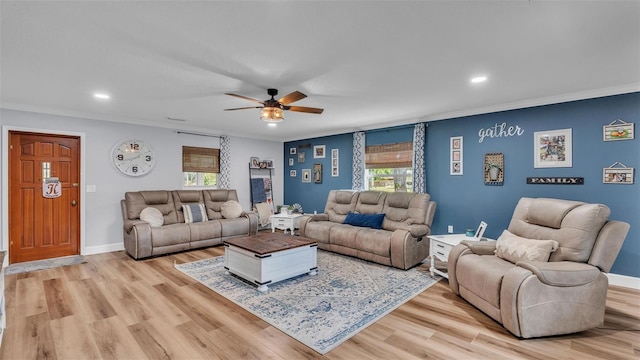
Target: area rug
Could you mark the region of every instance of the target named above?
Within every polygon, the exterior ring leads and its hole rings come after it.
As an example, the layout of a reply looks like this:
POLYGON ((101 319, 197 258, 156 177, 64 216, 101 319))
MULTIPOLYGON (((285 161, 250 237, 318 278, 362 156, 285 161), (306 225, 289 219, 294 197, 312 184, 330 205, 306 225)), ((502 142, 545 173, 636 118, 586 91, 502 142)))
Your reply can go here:
POLYGON ((40 270, 54 268, 54 267, 74 265, 79 264, 86 263, 82 255, 78 255, 76 256, 70 256, 64 257, 19 263, 9 265, 5 269, 5 274, 9 275, 40 270))
POLYGON ((319 353, 325 354, 363 329, 439 281, 430 277, 428 271, 413 269, 406 271, 324 251, 318 250, 318 275, 303 275, 271 285, 267 291, 263 293, 258 291, 255 285, 228 273, 224 268, 224 256, 188 263, 174 265, 177 269, 196 280, 319 353))

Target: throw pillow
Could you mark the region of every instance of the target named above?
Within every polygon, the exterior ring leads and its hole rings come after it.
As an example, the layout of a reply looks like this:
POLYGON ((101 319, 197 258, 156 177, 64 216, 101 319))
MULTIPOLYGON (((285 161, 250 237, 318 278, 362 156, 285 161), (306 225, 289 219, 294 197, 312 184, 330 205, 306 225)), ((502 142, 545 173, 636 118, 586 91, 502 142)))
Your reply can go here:
POLYGON ((182 205, 185 221, 185 223, 194 223, 208 221, 207 213, 204 204, 186 204, 182 205))
POLYGON ((140 215, 140 219, 150 224, 151 227, 161 227, 164 222, 164 217, 161 211, 156 208, 152 207, 147 207, 141 211, 140 215))
POLYGON ((557 250, 559 245, 557 241, 553 240, 542 240, 522 238, 509 232, 505 229, 497 241, 495 255, 503 259, 515 263, 522 260, 544 262, 548 261, 551 253, 557 250))
POLYGON ((243 211, 240 204, 236 201, 232 200, 228 201, 227 201, 221 205, 221 213, 223 217, 228 219, 233 218, 237 218, 241 216, 243 211))
POLYGON ((345 218, 343 223, 355 226, 366 227, 377 229, 381 229, 385 214, 361 214, 357 213, 349 212, 345 218))

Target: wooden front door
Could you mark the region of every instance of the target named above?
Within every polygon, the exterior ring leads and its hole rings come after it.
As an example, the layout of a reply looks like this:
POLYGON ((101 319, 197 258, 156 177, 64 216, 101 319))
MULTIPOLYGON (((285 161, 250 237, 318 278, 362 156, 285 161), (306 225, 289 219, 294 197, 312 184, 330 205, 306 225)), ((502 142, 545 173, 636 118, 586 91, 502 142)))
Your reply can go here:
POLYGON ((59 135, 18 132, 9 132, 9 262, 14 263, 79 254, 80 230, 80 166, 79 137, 59 135), (59 184, 54 181, 57 177, 59 184))

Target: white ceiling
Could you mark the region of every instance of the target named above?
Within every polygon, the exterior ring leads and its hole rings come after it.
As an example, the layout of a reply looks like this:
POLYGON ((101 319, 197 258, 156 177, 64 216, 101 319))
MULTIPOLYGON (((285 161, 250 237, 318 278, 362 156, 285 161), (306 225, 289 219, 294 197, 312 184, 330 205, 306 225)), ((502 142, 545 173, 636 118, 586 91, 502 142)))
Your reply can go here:
POLYGON ((210 133, 283 141, 515 108, 640 90, 640 1, 602 2, 476 1, 470 2, 402 1, 270 1, 58 2, 1 1, 0 105, 4 108, 33 111, 210 133), (298 89, 309 96, 293 105, 325 108, 323 115, 285 112, 285 121, 273 130, 260 120, 257 109, 226 112, 222 109, 256 105, 224 94, 230 92, 264 100, 267 88, 278 88, 281 96, 298 89), (109 101, 96 101, 91 95, 98 90, 112 95, 109 101), (472 85, 468 79, 481 74, 488 76, 488 82, 472 85))

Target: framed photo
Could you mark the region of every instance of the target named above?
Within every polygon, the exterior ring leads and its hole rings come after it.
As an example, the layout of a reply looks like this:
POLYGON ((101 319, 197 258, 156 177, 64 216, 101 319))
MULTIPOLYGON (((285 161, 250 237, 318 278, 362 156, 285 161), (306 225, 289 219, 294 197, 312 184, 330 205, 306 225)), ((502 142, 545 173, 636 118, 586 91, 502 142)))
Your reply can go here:
POLYGON ((291 147, 289 150, 289 154, 292 155, 296 154, 297 150, 295 147, 291 147))
POLYGON ((332 159, 337 159, 339 154, 339 149, 332 149, 332 159))
POLYGON ((324 145, 316 145, 315 147, 314 145, 314 150, 313 157, 316 158, 325 158, 325 154, 326 146, 324 145))
POLYGON ((463 175, 463 136, 458 136, 456 137, 450 137, 450 175, 463 175))
POLYGON ((305 183, 310 183, 311 181, 311 169, 302 169, 302 182, 305 183))
POLYGON ((627 123, 622 120, 618 119, 607 125, 603 126, 603 141, 607 141, 628 140, 634 139, 634 123, 627 123))
POLYGON ((260 162, 258 157, 250 157, 250 168, 260 168, 260 162))
POLYGON ((559 130, 540 131, 534 133, 534 168, 572 167, 572 129, 563 129, 559 130))
POLYGON ((625 167, 621 164, 624 167, 612 167, 620 163, 616 163, 611 167, 603 168, 603 184, 633 184, 634 176, 634 168, 625 167))
POLYGON ((322 164, 317 163, 319 164, 313 164, 313 173, 314 183, 318 183, 316 184, 322 183, 322 164))
POLYGON ((289 158, 288 163, 289 166, 293 166, 294 164, 294 160, 293 158, 289 158))
POLYGON ((339 175, 339 149, 332 149, 331 152, 331 160, 332 158, 331 165, 331 176, 334 177, 338 177, 339 175))
POLYGON ((259 168, 262 169, 266 169, 267 167, 267 162, 265 161, 260 161, 259 164, 259 168))
POLYGON ((304 163, 305 161, 305 152, 299 152, 298 155, 298 163, 304 163))
POLYGON ((290 177, 296 177, 297 175, 297 171, 295 170, 290 170, 290 177))

